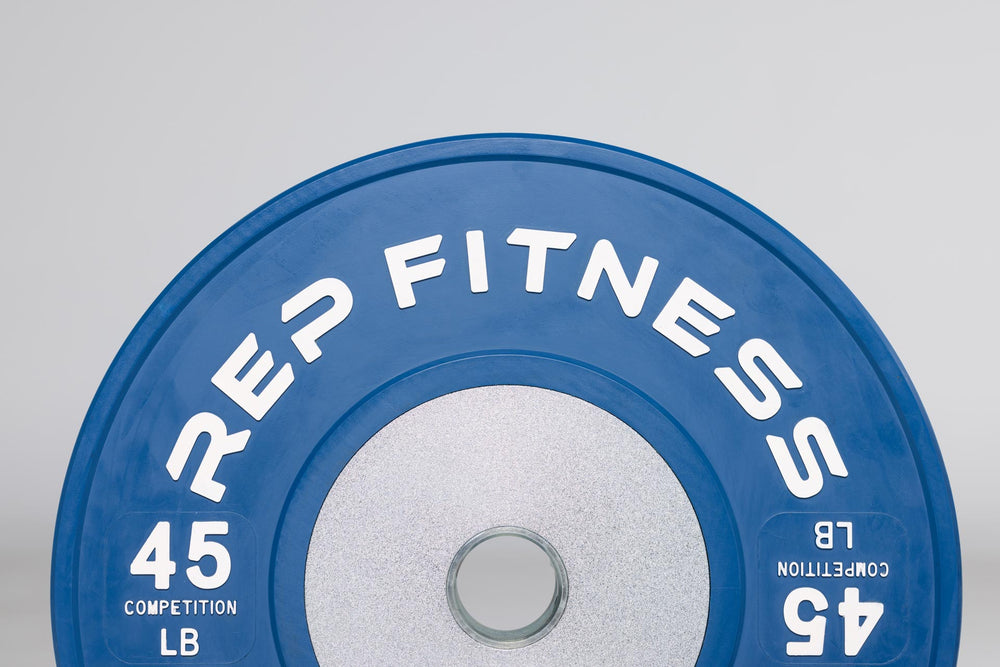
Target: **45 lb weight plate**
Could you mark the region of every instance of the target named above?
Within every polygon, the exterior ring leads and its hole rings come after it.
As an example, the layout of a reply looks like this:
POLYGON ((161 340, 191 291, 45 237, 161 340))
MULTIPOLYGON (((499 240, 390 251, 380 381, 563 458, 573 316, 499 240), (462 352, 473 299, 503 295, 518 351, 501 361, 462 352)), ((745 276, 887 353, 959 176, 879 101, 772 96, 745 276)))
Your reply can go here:
POLYGON ((172 664, 308 665, 385 664, 945 665, 957 659, 960 600, 958 536, 952 500, 936 441, 913 389, 887 342, 847 288, 801 244, 753 207, 702 179, 650 158, 607 146, 544 136, 494 135, 455 138, 402 147, 343 165, 282 194, 227 231, 180 274, 143 317, 110 368, 84 423, 65 482, 54 546, 52 616, 57 658, 63 665, 172 664))

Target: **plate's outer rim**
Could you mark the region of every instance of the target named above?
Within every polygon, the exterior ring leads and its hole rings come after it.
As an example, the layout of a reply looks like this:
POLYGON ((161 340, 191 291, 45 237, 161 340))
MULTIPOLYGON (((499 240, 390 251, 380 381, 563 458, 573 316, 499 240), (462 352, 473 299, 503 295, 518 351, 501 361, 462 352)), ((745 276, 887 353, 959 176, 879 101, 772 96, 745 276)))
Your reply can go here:
POLYGON ((799 276, 839 319, 872 365, 896 410, 916 462, 930 516, 936 578, 935 634, 930 652, 936 664, 954 664, 958 652, 961 606, 961 563, 956 513, 943 460, 925 411, 903 366, 876 323, 842 281, 806 246, 754 206, 709 181, 666 162, 636 152, 596 142, 549 135, 498 133, 449 137, 405 145, 353 160, 306 180, 260 206, 213 241, 172 280, 144 314, 121 347, 105 375, 88 410, 70 460, 57 513, 50 585, 51 616, 55 651, 58 664, 82 664, 81 638, 77 635, 77 566, 83 513, 96 463, 109 425, 128 386, 148 354, 175 317, 212 277, 246 248, 290 218, 341 193, 396 174, 446 164, 482 161, 538 161, 574 165, 624 176, 679 196, 718 216, 761 244, 799 276))

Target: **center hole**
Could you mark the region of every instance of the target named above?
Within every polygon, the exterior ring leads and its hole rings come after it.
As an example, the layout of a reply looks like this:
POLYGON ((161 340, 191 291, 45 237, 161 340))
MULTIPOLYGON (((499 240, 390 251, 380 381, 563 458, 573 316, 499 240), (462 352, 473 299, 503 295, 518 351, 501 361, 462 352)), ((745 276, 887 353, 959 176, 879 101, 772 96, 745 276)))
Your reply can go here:
POLYGON ((500 535, 483 541, 468 552, 457 574, 457 590, 459 597, 469 614, 480 623, 498 630, 515 630, 531 624, 541 616, 551 602, 556 586, 556 575, 550 559, 539 545, 523 537, 514 535, 500 535))
POLYGON ((515 648, 535 642, 549 632, 559 619, 565 606, 568 589, 568 580, 564 564, 555 549, 537 533, 518 527, 497 527, 480 533, 465 543, 455 556, 448 576, 447 589, 448 601, 456 621, 469 635, 481 642, 497 648, 515 648))

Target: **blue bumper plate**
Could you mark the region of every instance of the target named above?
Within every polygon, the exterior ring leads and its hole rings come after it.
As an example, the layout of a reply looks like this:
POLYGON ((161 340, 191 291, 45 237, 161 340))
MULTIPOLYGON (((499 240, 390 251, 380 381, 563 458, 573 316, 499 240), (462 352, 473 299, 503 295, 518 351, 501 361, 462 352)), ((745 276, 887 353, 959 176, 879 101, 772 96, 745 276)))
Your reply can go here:
POLYGON ((886 340, 848 289, 806 248, 758 210, 716 186, 668 164, 617 148, 555 137, 494 135, 447 139, 398 148, 343 165, 285 192, 231 228, 180 273, 131 333, 98 391, 78 439, 61 500, 53 556, 52 617, 57 658, 62 665, 165 664, 316 665, 305 614, 303 574, 313 524, 333 479, 371 435, 409 409, 452 391, 495 384, 536 386, 577 396, 620 418, 657 449, 684 487, 702 527, 710 575, 709 612, 698 664, 947 665, 957 658, 960 605, 959 543, 952 499, 937 444, 914 389, 886 340))

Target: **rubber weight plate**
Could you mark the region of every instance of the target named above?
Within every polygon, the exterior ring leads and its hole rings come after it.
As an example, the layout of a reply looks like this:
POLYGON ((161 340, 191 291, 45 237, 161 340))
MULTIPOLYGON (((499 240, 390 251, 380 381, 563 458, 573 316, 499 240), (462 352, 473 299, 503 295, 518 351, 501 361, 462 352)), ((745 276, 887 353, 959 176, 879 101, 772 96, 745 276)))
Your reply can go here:
POLYGON ((662 162, 611 147, 551 137, 500 135, 456 138, 403 147, 343 165, 280 195, 225 233, 186 268, 145 314, 109 370, 81 430, 63 490, 53 556, 52 619, 59 664, 670 664, 953 664, 957 653, 960 605, 958 537, 952 499, 936 442, 913 388, 885 339, 845 286, 803 246, 756 209, 705 181, 662 162), (529 580, 503 563, 519 558, 541 574, 529 580))

